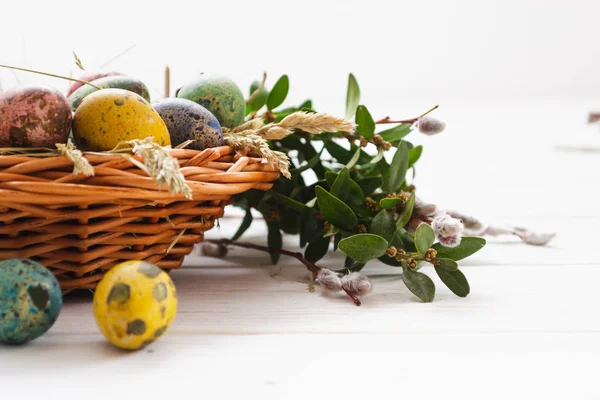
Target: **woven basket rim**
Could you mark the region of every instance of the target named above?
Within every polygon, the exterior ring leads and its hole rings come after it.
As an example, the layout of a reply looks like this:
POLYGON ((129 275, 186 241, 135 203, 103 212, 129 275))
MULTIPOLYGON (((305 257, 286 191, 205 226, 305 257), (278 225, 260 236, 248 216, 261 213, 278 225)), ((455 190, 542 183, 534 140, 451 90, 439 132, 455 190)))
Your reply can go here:
MULTIPOLYGON (((0 204, 6 201, 31 204, 47 204, 52 202, 55 196, 73 196, 74 203, 85 203, 104 202, 111 199, 146 200, 155 200, 160 203, 187 200, 182 194, 172 194, 165 188, 157 188, 155 182, 143 170, 138 168, 128 159, 119 154, 91 152, 83 153, 94 169, 95 176, 74 175, 70 171, 74 164, 68 157, 61 155, 38 157, 26 155, 0 155, 0 204)), ((238 152, 228 145, 201 150, 179 149, 171 149, 170 154, 180 162, 180 170, 185 178, 185 182, 192 190, 190 201, 219 200, 254 188, 266 191, 280 175, 276 166, 269 165, 263 158, 238 152)), ((141 157, 133 155, 129 157, 141 162, 141 157)))

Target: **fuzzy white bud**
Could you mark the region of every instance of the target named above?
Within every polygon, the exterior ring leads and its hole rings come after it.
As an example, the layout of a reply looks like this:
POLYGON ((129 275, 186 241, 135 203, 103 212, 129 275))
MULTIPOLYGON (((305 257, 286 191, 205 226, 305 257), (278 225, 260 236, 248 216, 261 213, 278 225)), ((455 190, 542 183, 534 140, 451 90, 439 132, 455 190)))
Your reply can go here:
POLYGON ((527 230, 523 232, 518 232, 517 235, 527 244, 541 246, 545 246, 549 241, 553 239, 556 235, 555 233, 547 233, 535 232, 527 230))
POLYGON ((445 247, 451 248, 456 247, 461 243, 462 236, 459 234, 455 235, 447 236, 438 236, 438 240, 441 245, 445 247))
POLYGON ((445 123, 439 120, 433 118, 427 117, 423 117, 418 119, 416 123, 418 130, 422 133, 426 135, 435 135, 441 133, 445 128, 445 123))
POLYGON ((328 269, 322 268, 318 273, 315 279, 316 282, 325 289, 333 292, 342 290, 342 281, 338 274, 333 271, 328 269))
POLYGON ((353 272, 341 278, 342 286, 345 290, 357 296, 361 296, 366 294, 371 291, 372 287, 371 281, 365 276, 357 272, 353 272))
POLYGON ((209 257, 221 258, 227 255, 228 250, 227 247, 221 244, 206 242, 208 243, 202 243, 201 247, 202 255, 209 257))
POLYGON ((433 220, 431 225, 441 245, 448 247, 455 247, 459 245, 461 241, 464 228, 464 225, 462 221, 443 212, 437 214, 433 220))
POLYGON ((436 215, 436 216, 433 220, 431 225, 433 229, 437 236, 450 236, 460 234, 464 231, 464 226, 462 221, 451 216, 444 212, 436 215))

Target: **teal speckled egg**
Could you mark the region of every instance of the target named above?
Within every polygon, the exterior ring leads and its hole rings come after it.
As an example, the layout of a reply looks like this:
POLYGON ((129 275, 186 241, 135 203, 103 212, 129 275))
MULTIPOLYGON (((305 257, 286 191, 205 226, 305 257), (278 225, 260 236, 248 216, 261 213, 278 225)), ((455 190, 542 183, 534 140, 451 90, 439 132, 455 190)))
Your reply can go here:
POLYGON ((201 74, 199 78, 185 85, 179 89, 176 94, 177 97, 191 100, 201 105, 210 111, 218 120, 221 126, 229 128, 233 128, 241 124, 244 119, 246 108, 245 99, 239 87, 230 79, 224 76, 207 74, 201 74))
POLYGON ((62 308, 62 295, 58 282, 51 272, 39 263, 26 259, 9 259, 0 263, 0 342, 12 344, 21 344, 37 338, 49 330, 56 320, 62 308))

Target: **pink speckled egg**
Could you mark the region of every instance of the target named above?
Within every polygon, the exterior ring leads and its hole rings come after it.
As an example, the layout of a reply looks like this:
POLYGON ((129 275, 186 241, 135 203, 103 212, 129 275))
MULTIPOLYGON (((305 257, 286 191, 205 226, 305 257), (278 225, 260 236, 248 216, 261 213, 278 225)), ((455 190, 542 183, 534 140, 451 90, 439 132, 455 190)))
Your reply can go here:
POLYGON ((44 86, 22 86, 0 93, 0 147, 23 147, 28 148, 45 147, 54 149, 56 143, 66 143, 71 129, 72 115, 71 108, 65 96, 56 89, 44 86))
MULTIPOLYGON (((86 72, 81 76, 78 79, 88 82, 91 82, 97 79, 103 78, 103 77, 119 75, 123 75, 122 73, 115 71, 97 71, 95 72, 86 72)), ((70 87, 66 96, 68 97, 83 85, 82 83, 74 81, 70 87)))

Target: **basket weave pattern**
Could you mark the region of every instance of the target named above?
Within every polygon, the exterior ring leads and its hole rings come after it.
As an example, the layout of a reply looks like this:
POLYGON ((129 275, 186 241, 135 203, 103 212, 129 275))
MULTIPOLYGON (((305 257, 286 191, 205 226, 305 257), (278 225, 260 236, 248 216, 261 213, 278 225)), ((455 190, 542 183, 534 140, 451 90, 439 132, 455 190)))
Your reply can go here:
POLYGON ((201 151, 178 149, 171 150, 171 155, 179 160, 181 171, 192 191, 192 199, 187 199, 181 194, 173 195, 166 189, 159 190, 153 179, 127 159, 119 155, 84 155, 94 168, 94 176, 72 175, 73 162, 64 156, 41 158, 22 156, 0 156, 0 259, 20 257, 35 259, 51 270, 59 281, 64 292, 76 289, 93 289, 108 269, 122 261, 134 259, 148 261, 166 270, 178 268, 195 244, 203 239, 204 232, 212 228, 216 219, 222 216, 224 207, 233 195, 252 189, 268 190, 279 176, 277 169, 267 164, 260 158, 236 154, 228 145, 201 151))

